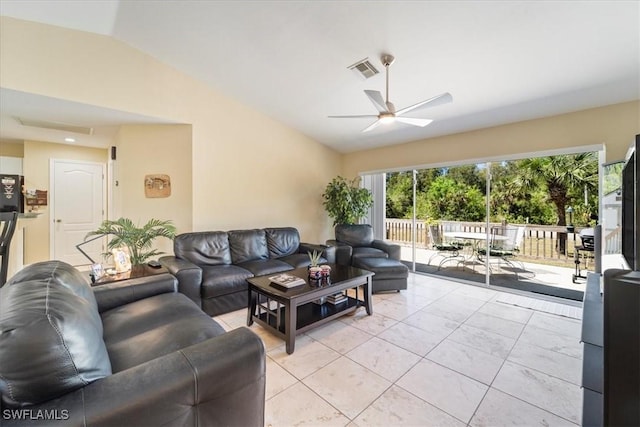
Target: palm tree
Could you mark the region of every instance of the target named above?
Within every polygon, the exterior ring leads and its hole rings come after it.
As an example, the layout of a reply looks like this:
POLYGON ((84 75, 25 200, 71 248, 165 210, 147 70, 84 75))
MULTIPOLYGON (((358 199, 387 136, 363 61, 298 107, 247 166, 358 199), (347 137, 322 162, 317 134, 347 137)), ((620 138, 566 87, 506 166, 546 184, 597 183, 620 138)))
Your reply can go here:
MULTIPOLYGON (((585 189, 596 192, 598 181, 597 169, 598 171, 597 158, 593 152, 570 155, 564 155, 526 159, 519 161, 520 174, 514 181, 514 186, 524 193, 528 192, 541 186, 547 190, 549 200, 554 206, 558 217, 557 226, 566 226, 566 209, 571 200, 571 189, 585 189)), ((559 233, 558 247, 559 253, 564 253, 566 246, 566 233, 559 233)))

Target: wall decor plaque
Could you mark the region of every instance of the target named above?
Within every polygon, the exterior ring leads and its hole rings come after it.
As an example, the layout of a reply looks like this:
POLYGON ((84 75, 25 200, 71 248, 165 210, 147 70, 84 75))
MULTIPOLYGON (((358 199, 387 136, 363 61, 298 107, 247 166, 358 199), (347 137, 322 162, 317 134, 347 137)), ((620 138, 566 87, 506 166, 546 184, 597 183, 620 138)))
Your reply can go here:
POLYGON ((150 175, 146 175, 144 180, 145 196, 148 198, 165 198, 171 196, 171 186, 170 179, 169 175, 163 174, 152 174, 150 175))

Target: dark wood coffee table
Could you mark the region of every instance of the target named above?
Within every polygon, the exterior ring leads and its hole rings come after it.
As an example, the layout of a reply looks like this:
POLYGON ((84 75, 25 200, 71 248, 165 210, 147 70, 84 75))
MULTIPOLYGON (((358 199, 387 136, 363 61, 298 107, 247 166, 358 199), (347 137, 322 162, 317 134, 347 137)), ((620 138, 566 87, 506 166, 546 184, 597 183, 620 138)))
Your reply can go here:
POLYGON ((247 325, 251 326, 254 321, 285 340, 287 354, 293 354, 295 346, 295 336, 345 314, 353 312, 360 306, 364 306, 368 315, 372 315, 372 277, 374 273, 369 271, 347 266, 332 265, 330 279, 326 281, 310 282, 306 267, 285 272, 285 273, 302 278, 307 283, 296 287, 288 289, 271 283, 269 278, 277 274, 251 278, 247 280, 249 284, 249 295, 247 325), (355 289, 355 296, 350 296, 344 301, 335 305, 328 302, 321 304, 314 302, 338 293, 345 293, 350 289, 355 289), (362 299, 359 298, 359 286, 363 286, 362 299))

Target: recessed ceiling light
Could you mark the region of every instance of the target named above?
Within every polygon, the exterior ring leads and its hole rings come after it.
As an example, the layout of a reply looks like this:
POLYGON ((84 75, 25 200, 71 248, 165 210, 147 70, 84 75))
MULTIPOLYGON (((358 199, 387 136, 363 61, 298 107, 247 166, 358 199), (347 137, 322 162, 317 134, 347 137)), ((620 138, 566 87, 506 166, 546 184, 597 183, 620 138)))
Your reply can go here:
POLYGON ((75 138, 67 137, 63 140, 65 140, 65 142, 69 142, 71 143, 76 142, 75 138))

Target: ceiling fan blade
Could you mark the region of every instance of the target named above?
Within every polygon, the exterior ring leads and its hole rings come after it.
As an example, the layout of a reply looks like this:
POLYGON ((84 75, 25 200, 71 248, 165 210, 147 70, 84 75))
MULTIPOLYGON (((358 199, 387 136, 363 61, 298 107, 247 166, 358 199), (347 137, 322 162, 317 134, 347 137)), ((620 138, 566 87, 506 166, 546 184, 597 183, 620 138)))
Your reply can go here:
POLYGON ((403 123, 416 126, 424 127, 430 124, 433 120, 429 119, 413 118, 397 117, 396 115, 395 120, 396 121, 402 123, 403 123))
POLYGON ((382 121, 378 120, 376 121, 366 128, 361 131, 363 132, 367 132, 372 130, 379 126, 382 123, 380 122, 382 121))
POLYGON ((365 93, 374 105, 379 112, 388 112, 388 110, 385 102, 380 92, 378 91, 368 90, 364 90, 365 93))
POLYGON ((437 106, 445 104, 453 101, 451 94, 447 92, 436 96, 426 100, 405 108, 401 109, 396 112, 396 115, 401 115, 413 110, 420 108, 437 106))
POLYGON ((375 115, 345 115, 341 116, 328 116, 328 118, 376 118, 379 116, 375 115))

